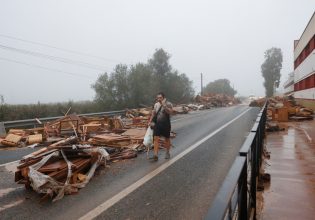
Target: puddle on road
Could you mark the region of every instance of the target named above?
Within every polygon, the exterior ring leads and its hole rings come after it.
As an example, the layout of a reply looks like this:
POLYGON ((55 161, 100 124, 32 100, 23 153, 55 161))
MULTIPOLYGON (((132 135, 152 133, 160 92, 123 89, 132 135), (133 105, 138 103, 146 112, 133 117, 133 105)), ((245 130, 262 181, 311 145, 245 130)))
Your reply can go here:
POLYGON ((257 215, 258 219, 276 219, 280 217, 287 219, 298 219, 295 217, 299 216, 302 218, 313 219, 315 207, 314 203, 315 187, 315 141, 315 121, 308 122, 290 122, 281 124, 285 129, 284 131, 269 133, 267 135, 266 144, 267 150, 271 152, 271 159, 266 161, 265 168, 267 173, 271 173, 271 180, 270 184, 265 184, 265 193, 257 193, 257 215))

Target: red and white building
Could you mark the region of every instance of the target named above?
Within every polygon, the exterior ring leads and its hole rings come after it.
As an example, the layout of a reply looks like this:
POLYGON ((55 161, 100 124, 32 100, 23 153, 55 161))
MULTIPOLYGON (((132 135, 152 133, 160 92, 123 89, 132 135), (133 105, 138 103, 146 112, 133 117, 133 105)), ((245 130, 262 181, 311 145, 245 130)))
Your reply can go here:
POLYGON ((297 102, 301 104, 306 107, 309 107, 315 109, 315 12, 306 27, 299 40, 294 40, 294 96, 297 102))
POLYGON ((284 94, 288 96, 291 95, 295 94, 294 93, 294 72, 292 72, 288 75, 288 79, 284 82, 283 86, 284 88, 284 94))

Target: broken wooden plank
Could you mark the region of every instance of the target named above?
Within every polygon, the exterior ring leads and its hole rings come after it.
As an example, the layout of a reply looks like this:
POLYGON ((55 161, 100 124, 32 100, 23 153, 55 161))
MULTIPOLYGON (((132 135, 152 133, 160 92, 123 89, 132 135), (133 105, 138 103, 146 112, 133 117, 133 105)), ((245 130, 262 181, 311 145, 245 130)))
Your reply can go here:
POLYGON ((22 138, 23 137, 18 135, 12 134, 8 134, 4 140, 3 139, 1 143, 4 145, 9 146, 17 146, 20 141, 22 138))
POLYGON ((27 139, 28 144, 40 143, 43 141, 43 137, 42 134, 37 134, 33 135, 29 135, 27 139))

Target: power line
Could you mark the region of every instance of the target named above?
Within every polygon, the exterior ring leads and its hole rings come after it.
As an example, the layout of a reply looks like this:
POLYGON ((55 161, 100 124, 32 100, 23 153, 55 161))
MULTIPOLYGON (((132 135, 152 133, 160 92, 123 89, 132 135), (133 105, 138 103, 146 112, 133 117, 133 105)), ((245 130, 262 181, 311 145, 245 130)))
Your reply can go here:
POLYGON ((49 55, 41 53, 35 52, 28 50, 21 49, 0 44, 0 48, 5 50, 9 50, 15 52, 21 53, 34 56, 51 60, 61 62, 68 64, 77 65, 82 66, 88 68, 100 70, 104 71, 107 68, 100 66, 80 61, 73 60, 65 58, 54 56, 49 55))
POLYGON ((69 72, 64 71, 56 69, 46 67, 38 65, 26 63, 19 61, 5 58, 1 57, 0 56, 0 60, 3 60, 9 62, 25 65, 32 67, 39 68, 51 71, 58 72, 74 76, 87 78, 92 79, 91 77, 86 75, 80 74, 69 72))
POLYGON ((120 61, 112 59, 105 58, 98 56, 93 55, 86 53, 81 52, 73 50, 71 50, 54 46, 47 44, 42 43, 28 40, 15 37, 7 35, 0 34, 0 37, 11 39, 28 43, 38 45, 55 49, 63 51, 70 53, 82 55, 88 57, 90 57, 105 61, 115 62, 116 63, 120 63, 120 61))

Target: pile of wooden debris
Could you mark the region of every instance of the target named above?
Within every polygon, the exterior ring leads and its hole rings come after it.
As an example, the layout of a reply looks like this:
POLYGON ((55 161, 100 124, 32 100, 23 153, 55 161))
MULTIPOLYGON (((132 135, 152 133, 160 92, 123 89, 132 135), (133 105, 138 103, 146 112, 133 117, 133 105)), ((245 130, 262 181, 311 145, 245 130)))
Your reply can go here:
POLYGON ((276 97, 274 98, 269 98, 268 101, 268 109, 267 113, 268 117, 272 119, 274 121, 285 122, 291 120, 312 120, 313 118, 313 110, 302 106, 297 104, 296 103, 294 99, 290 99, 286 97, 276 97))
POLYGON ((262 108, 264 105, 266 101, 266 98, 259 98, 261 99, 256 99, 250 102, 249 106, 252 107, 258 107, 262 108))
POLYGON ((148 122, 150 116, 134 118, 125 118, 123 119, 119 116, 107 117, 109 116, 95 117, 89 117, 79 116, 75 114, 71 114, 50 122, 46 123, 41 127, 30 129, 10 129, 7 134, 3 139, 0 139, 1 145, 9 147, 23 147, 27 146, 31 147, 38 146, 47 146, 53 143, 74 135, 83 143, 96 136, 106 134, 109 139, 114 135, 129 139, 124 143, 126 147, 131 144, 135 144, 135 139, 129 136, 134 136, 135 131, 137 134, 137 143, 140 143, 144 136, 148 122))
MULTIPOLYGON (((130 110, 126 111, 126 117, 115 116, 85 117, 74 114, 68 115, 53 121, 45 123, 42 127, 30 129, 10 129, 4 139, 0 140, 2 145, 9 147, 39 147, 40 149, 22 158, 17 168, 15 175, 15 181, 26 186, 28 188, 32 188, 37 192, 44 195, 43 199, 51 197, 54 201, 62 198, 64 194, 72 194, 76 192, 87 184, 94 174, 96 168, 103 164, 137 157, 137 153, 146 149, 143 142, 147 129, 148 121, 151 114, 150 110, 144 109, 138 110, 130 110)), ((173 139, 176 134, 172 133, 173 139)))
POLYGON ((309 108, 306 108, 296 103, 296 101, 291 97, 280 97, 276 96, 278 97, 269 98, 268 100, 266 98, 258 99, 260 100, 255 100, 250 103, 250 106, 261 107, 265 104, 266 100, 268 101, 268 105, 267 113, 268 119, 272 120, 270 121, 286 122, 290 120, 312 120, 313 118, 313 110, 309 108))
POLYGON ((205 109, 207 109, 213 107, 226 107, 241 103, 239 102, 241 101, 233 96, 231 96, 223 94, 217 94, 209 93, 201 96, 202 95, 197 95, 195 99, 197 103, 203 104, 205 109))
POLYGON ((25 184, 25 188, 30 188, 43 195, 42 200, 50 197, 55 201, 61 199, 66 194, 70 194, 77 193, 79 189, 84 187, 90 180, 93 176, 95 171, 100 165, 105 164, 109 157, 109 155, 105 149, 88 145, 84 145, 78 144, 78 138, 74 136, 61 141, 57 142, 26 156, 21 159, 19 164, 15 173, 15 181, 20 184, 25 184))

